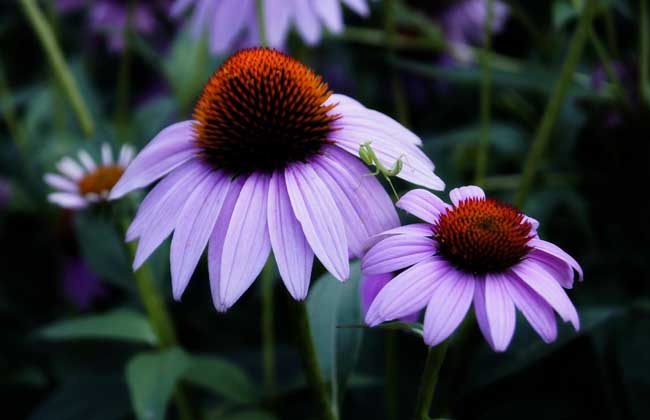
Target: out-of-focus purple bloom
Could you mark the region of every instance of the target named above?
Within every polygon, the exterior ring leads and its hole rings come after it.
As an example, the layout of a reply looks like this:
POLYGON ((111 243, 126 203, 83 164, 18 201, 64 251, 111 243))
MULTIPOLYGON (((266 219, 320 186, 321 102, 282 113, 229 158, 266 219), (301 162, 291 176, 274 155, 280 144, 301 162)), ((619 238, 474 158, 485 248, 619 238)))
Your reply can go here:
MULTIPOLYGON (((639 98, 637 92, 637 73, 636 69, 639 67, 632 63, 612 62, 613 69, 621 84, 626 100, 633 104, 638 103, 639 98)), ((593 71, 591 77, 591 85, 593 89, 600 90, 604 88, 607 81, 613 83, 602 65, 598 65, 593 71)), ((605 128, 612 128, 621 124, 624 119, 618 109, 613 109, 607 112, 604 121, 605 128)))
MULTIPOLYGON (((175 17, 181 16, 191 5, 194 9, 191 24, 194 34, 197 38, 207 31, 209 37, 212 53, 219 54, 243 48, 248 48, 260 45, 259 26, 257 15, 256 0, 176 0, 171 9, 171 15, 175 17)), ((366 16, 369 12, 366 0, 264 0, 263 4, 267 39, 269 46, 278 49, 283 49, 290 27, 294 25, 302 39, 309 45, 315 45, 320 41, 324 26, 332 33, 340 33, 344 30, 342 2, 359 15, 366 16)))
POLYGON ((2 178, 0 178, 0 210, 4 209, 8 203, 11 195, 11 192, 10 187, 7 181, 2 178))
MULTIPOLYGON (((85 6, 90 6, 88 21, 91 30, 105 36, 110 50, 115 51, 121 51, 124 46, 124 34, 128 19, 129 2, 124 0, 96 0, 92 1, 76 0, 57 0, 58 9, 65 13, 85 6)), ((133 13, 132 20, 133 30, 137 33, 143 35, 150 35, 156 30, 156 10, 165 11, 169 6, 171 0, 149 0, 138 2, 133 13)))
POLYGON ((90 270, 81 258, 71 258, 65 265, 63 275, 63 292, 65 297, 76 306, 79 310, 83 311, 88 310, 96 299, 106 296, 107 291, 100 281, 97 275, 90 270))
POLYGON ((347 96, 332 93, 320 77, 300 62, 275 50, 258 48, 238 52, 229 58, 207 83, 194 111, 194 119, 173 124, 155 137, 132 162, 109 196, 115 199, 162 179, 145 198, 126 234, 126 240, 139 240, 134 263, 136 270, 173 231, 170 258, 174 299, 180 299, 206 247, 213 302, 218 310, 225 311, 235 303, 252 284, 262 269, 272 249, 283 282, 294 299, 303 301, 307 296, 314 257, 337 279, 343 281, 349 277, 349 255, 360 256, 369 237, 399 224, 399 219, 389 196, 375 177, 367 177, 368 169, 359 158, 361 145, 371 140, 373 149, 384 166, 392 167, 398 159, 404 159, 404 167, 397 177, 433 189, 444 190, 444 182, 433 173, 434 165, 420 148, 422 140, 395 121, 347 96))
MULTIPOLYGON (((474 55, 470 47, 476 45, 481 45, 484 40, 484 29, 487 13, 487 0, 467 0, 450 6, 440 17, 440 23, 443 31, 450 46, 450 52, 455 60, 463 65, 474 61, 474 55)), ((502 31, 509 16, 509 9, 507 5, 497 0, 492 2, 493 11, 492 15, 491 28, 492 33, 498 33, 502 31)))
POLYGON ((556 314, 579 330, 579 319, 576 309, 564 289, 573 288, 574 270, 582 281, 583 272, 576 260, 557 246, 540 238, 537 232, 539 223, 514 208, 487 197, 481 187, 467 186, 450 191, 451 206, 426 190, 413 190, 404 195, 396 205, 426 222, 392 229, 375 236, 370 242, 375 242, 364 256, 361 267, 364 276, 374 276, 401 271, 395 278, 386 282, 370 305, 365 318, 367 324, 373 326, 416 313, 426 307, 424 322, 424 342, 431 347, 447 339, 462 322, 473 303, 479 328, 494 351, 505 351, 514 335, 517 308, 546 343, 557 338, 556 314))

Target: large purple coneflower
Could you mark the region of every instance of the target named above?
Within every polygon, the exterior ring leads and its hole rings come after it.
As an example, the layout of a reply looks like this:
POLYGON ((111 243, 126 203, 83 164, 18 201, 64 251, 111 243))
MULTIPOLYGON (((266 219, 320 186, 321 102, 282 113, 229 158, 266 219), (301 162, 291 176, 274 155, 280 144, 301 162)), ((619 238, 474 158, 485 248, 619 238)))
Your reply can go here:
MULTIPOLYGON (((124 47, 124 38, 125 30, 128 20, 129 6, 130 0, 57 0, 58 9, 65 12, 80 8, 87 5, 91 6, 88 17, 88 24, 92 31, 105 36, 110 50, 115 51, 121 51, 124 47)), ((156 29, 157 25, 156 10, 164 11, 168 9, 171 0, 149 0, 137 2, 131 18, 132 29, 137 33, 143 35, 151 35, 156 29)))
POLYGON ((134 265, 136 270, 161 242, 174 231, 170 258, 174 297, 179 300, 208 242, 208 265, 214 304, 218 310, 227 310, 248 289, 263 267, 272 248, 282 278, 292 296, 299 301, 306 298, 314 254, 339 281, 349 276, 348 255, 360 255, 368 237, 400 223, 389 196, 357 157, 361 144, 369 142, 383 165, 390 166, 401 158, 405 166, 398 176, 406 180, 435 189, 444 189, 444 184, 433 172, 434 166, 419 148, 420 139, 389 117, 367 108, 349 97, 333 94, 319 76, 295 59, 274 50, 260 48, 241 51, 230 57, 210 78, 194 110, 194 119, 177 123, 163 130, 134 160, 110 195, 113 199, 165 177, 146 197, 127 233, 127 241, 139 239, 134 265))
POLYGON ((540 239, 537 233, 538 223, 512 207, 486 197, 480 187, 468 186, 450 191, 451 206, 425 190, 415 190, 405 194, 396 205, 427 222, 397 228, 383 233, 361 261, 364 275, 378 275, 407 269, 386 284, 376 297, 366 315, 366 324, 373 326, 417 312, 426 307, 424 322, 424 341, 432 347, 444 341, 459 326, 473 301, 479 327, 488 342, 495 351, 503 351, 508 347, 515 330, 515 306, 546 343, 555 340, 557 332, 554 310, 565 321, 571 322, 575 329, 579 329, 579 319, 575 308, 563 288, 572 288, 575 269, 582 280, 582 269, 574 259, 554 244, 540 239))
MULTIPOLYGON (((486 0, 465 0, 451 6, 440 16, 440 24, 447 40, 450 45, 450 51, 453 57, 457 62, 464 63, 471 63, 474 59, 474 55, 470 47, 473 45, 481 45, 484 41, 484 31, 487 13, 488 9, 486 0)), ((492 8, 491 33, 498 33, 502 31, 509 14, 509 9, 507 5, 501 1, 495 0, 492 3, 492 8)))
POLYGON ((135 151, 131 146, 127 145, 122 146, 117 160, 113 159, 111 148, 108 144, 104 143, 101 148, 102 161, 98 165, 87 151, 81 150, 78 155, 80 163, 69 157, 65 157, 58 162, 57 167, 61 174, 47 173, 44 178, 45 182, 58 191, 48 194, 48 200, 62 207, 70 209, 79 209, 84 208, 91 204, 108 200, 109 193, 118 181, 133 158, 135 151))
MULTIPOLYGON (((359 15, 366 16, 369 12, 366 0, 263 0, 263 6, 266 37, 270 47, 283 48, 291 25, 295 26, 302 39, 310 46, 320 42, 323 27, 336 34, 343 31, 343 14, 341 2, 345 4, 359 15)), ((211 49, 214 53, 225 53, 237 48, 252 47, 260 44, 259 25, 257 14, 256 0, 176 0, 171 9, 172 16, 179 17, 193 4, 194 8, 191 24, 196 37, 208 32, 211 49)))

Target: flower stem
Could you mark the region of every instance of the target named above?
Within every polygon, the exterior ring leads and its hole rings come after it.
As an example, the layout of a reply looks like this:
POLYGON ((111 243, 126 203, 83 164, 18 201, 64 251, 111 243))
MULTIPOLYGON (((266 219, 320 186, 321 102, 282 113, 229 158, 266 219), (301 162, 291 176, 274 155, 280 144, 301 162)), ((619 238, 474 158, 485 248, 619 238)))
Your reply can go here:
POLYGON ((578 26, 570 43, 567 57, 563 64, 559 78, 554 87, 548 102, 527 157, 522 176, 522 180, 516 195, 515 206, 522 207, 530 191, 537 170, 549 141, 552 130, 556 122, 563 104, 573 77, 574 72, 581 57, 586 41, 589 36, 592 21, 598 4, 598 0, 587 0, 579 19, 578 26))
POLYGON ((384 388, 386 403, 386 418, 389 420, 398 420, 397 389, 397 367, 396 363, 397 359, 397 331, 386 331, 385 336, 385 390, 384 388))
POLYGON ((486 16, 484 24, 484 38, 483 53, 481 57, 482 76, 480 90, 480 133, 479 146, 476 159, 475 180, 475 184, 480 186, 484 183, 487 170, 490 130, 491 108, 491 95, 492 73, 490 59, 492 23, 493 17, 493 0, 486 0, 486 16))
POLYGON ((429 348, 427 357, 423 373, 416 403, 415 416, 415 420, 429 420, 429 414, 439 376, 439 373, 447 352, 448 342, 446 341, 437 346, 429 348))
POLYGON ((297 331, 297 338, 304 371, 307 381, 318 400, 319 409, 321 418, 325 420, 338 420, 338 410, 332 403, 327 391, 321 372, 312 338, 306 303, 303 301, 293 301, 295 308, 294 313, 297 331))
POLYGON ((264 10, 264 0, 256 0, 256 6, 258 25, 259 35, 260 41, 260 45, 264 47, 268 47, 268 42, 267 38, 265 21, 264 10))
POLYGON ((408 105, 402 81, 397 70, 394 66, 394 62, 396 57, 396 47, 397 27, 395 19, 395 0, 384 0, 384 26, 387 36, 386 41, 391 68, 391 82, 393 97, 395 104, 396 115, 399 122, 404 125, 408 125, 409 116, 408 105))
POLYGON ((28 19, 36 34, 49 60, 56 77, 61 85, 68 98, 75 113, 84 135, 88 137, 92 135, 94 131, 94 123, 90 114, 71 73, 63 57, 63 55, 50 26, 39 7, 34 0, 19 0, 24 13, 28 19))
POLYGON ((650 107, 650 19, 648 7, 649 0, 640 0, 640 53, 639 82, 640 96, 646 105, 650 107))
POLYGON ((261 317, 263 366, 263 375, 264 385, 267 396, 272 398, 275 393, 275 373, 274 364, 275 360, 274 353, 274 304, 273 295, 274 273, 274 266, 272 258, 269 258, 263 270, 261 277, 262 311, 261 317))

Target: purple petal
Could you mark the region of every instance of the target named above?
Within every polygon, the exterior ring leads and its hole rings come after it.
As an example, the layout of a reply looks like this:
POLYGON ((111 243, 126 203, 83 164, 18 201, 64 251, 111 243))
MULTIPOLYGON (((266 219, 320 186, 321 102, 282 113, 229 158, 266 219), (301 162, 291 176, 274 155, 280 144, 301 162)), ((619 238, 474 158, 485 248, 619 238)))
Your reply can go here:
POLYGON ((160 198, 156 205, 152 205, 151 209, 142 214, 142 226, 138 229, 136 226, 131 232, 132 235, 138 232, 140 237, 133 265, 134 270, 137 270, 142 264, 160 244, 164 239, 168 237, 176 226, 180 214, 188 198, 194 189, 208 174, 209 170, 202 165, 197 160, 190 163, 193 168, 190 174, 174 184, 164 196, 160 198))
POLYGON ((314 253, 329 272, 342 282, 349 277, 348 244, 345 232, 345 226, 340 212, 328 188, 315 171, 309 164, 298 163, 288 167, 285 171, 286 183, 293 210, 314 253))
POLYGON ((514 304, 507 290, 505 284, 509 281, 503 275, 499 274, 494 275, 488 274, 485 279, 485 307, 491 339, 490 341, 494 350, 498 352, 505 351, 509 345, 514 334, 516 321, 514 304))
POLYGON ((370 238, 364 245, 364 249, 369 249, 380 241, 390 236, 397 235, 404 235, 413 236, 428 237, 432 236, 432 225, 423 223, 421 224, 413 224, 402 226, 385 231, 370 238))
POLYGON ((553 342, 557 336, 557 327, 553 310, 546 301, 542 298, 516 276, 509 276, 509 281, 505 282, 506 289, 514 303, 528 321, 533 328, 542 338, 547 343, 553 342))
POLYGON ((286 0, 267 0, 264 8, 265 16, 265 28, 266 28, 269 45, 276 47, 279 47, 284 45, 289 29, 292 8, 286 6, 286 0))
POLYGON ((293 8, 295 12, 295 21, 297 29, 301 37, 309 45, 314 45, 320 40, 321 34, 321 26, 309 2, 304 0, 293 0, 293 8))
POLYGON ((78 189, 78 185, 69 179, 59 175, 49 173, 44 176, 44 180, 47 184, 56 189, 66 192, 77 193, 78 189))
POLYGON ((477 322, 482 333, 491 348, 495 349, 495 346, 491 336, 491 332, 487 315, 485 289, 485 276, 481 277, 475 278, 475 292, 473 301, 477 322))
POLYGON ((427 305, 424 322, 424 340, 426 344, 433 347, 448 338, 463 320, 471 304, 474 295, 475 281, 473 276, 452 269, 438 281, 429 301, 427 305))
POLYGON ((77 162, 72 159, 68 157, 65 157, 57 163, 57 168, 60 172, 71 180, 76 181, 82 178, 85 174, 84 170, 77 162))
POLYGON ((93 171, 97 169, 96 165, 94 161, 87 151, 83 150, 79 150, 78 157, 80 161, 83 165, 88 171, 93 171))
MULTIPOLYGON (((372 303, 378 294, 388 283, 392 278, 392 274, 379 274, 381 275, 362 276, 361 280, 360 291, 361 301, 364 315, 365 317, 372 303)), ((409 323, 416 322, 419 315, 417 311, 412 314, 400 318, 401 321, 409 323)))
POLYGON ((570 289, 573 287, 574 273, 573 268, 563 260, 541 251, 535 249, 528 254, 527 258, 536 261, 543 268, 565 288, 570 289))
POLYGON ((267 222, 268 193, 270 180, 269 176, 252 173, 245 182, 237 200, 224 242, 221 263, 219 293, 220 299, 226 309, 231 307, 250 286, 261 271, 268 258, 271 247, 267 222))
POLYGON ((233 212, 244 182, 244 177, 238 177, 232 181, 229 190, 210 238, 208 248, 208 265, 211 293, 214 306, 218 311, 223 312, 228 309, 220 297, 220 289, 221 261, 224 243, 233 212))
POLYGON ((196 156, 196 151, 193 144, 193 127, 194 121, 185 121, 168 127, 159 133, 135 158, 111 192, 110 199, 117 199, 134 190, 145 186, 155 181, 196 156))
POLYGON ((58 192, 56 193, 52 193, 48 195, 48 201, 58 205, 64 208, 73 209, 80 209, 85 208, 89 203, 76 193, 58 192))
POLYGON ((361 267, 364 274, 369 275, 373 275, 392 272, 400 270, 415 264, 432 256, 436 253, 435 243, 432 239, 425 237, 400 235, 389 237, 381 241, 369 250, 363 258, 361 267))
POLYGON ((560 316, 566 322, 571 322, 575 329, 579 331, 579 320, 577 311, 564 290, 557 281, 553 278, 535 262, 531 260, 525 260, 510 269, 518 278, 530 287, 546 301, 560 316))
POLYGON ((293 298, 297 300, 304 300, 307 296, 312 268, 314 255, 306 239, 299 222, 294 215, 287 189, 284 175, 279 172, 275 172, 270 183, 268 201, 268 220, 269 234, 275 258, 282 280, 293 298))
POLYGON ((174 299, 179 300, 188 284, 212 232, 230 185, 230 179, 225 173, 212 172, 197 186, 189 197, 179 216, 171 244, 170 259, 170 266, 174 299))
POLYGON ((452 202, 454 206, 458 206, 460 203, 462 201, 470 199, 479 199, 481 200, 486 198, 484 191, 479 187, 471 185, 472 186, 465 186, 454 189, 450 191, 449 195, 452 202))
POLYGON ((381 290, 370 307, 365 318, 365 322, 372 327, 382 322, 396 319, 416 313, 426 306, 439 283, 451 269, 447 262, 437 257, 430 257, 398 275, 381 290))
POLYGON ((441 213, 445 212, 449 206, 439 198, 428 191, 421 189, 408 191, 396 204, 396 206, 429 223, 434 224, 436 223, 441 213))
POLYGON ((247 17, 254 6, 253 0, 221 0, 216 6, 214 13, 214 21, 210 22, 211 30, 210 44, 213 52, 218 53, 226 52, 239 34, 243 27, 247 17))
POLYGON ((322 19, 329 30, 333 33, 337 34, 343 31, 343 19, 341 6, 338 0, 317 0, 312 2, 316 14, 322 19))
POLYGON ((195 0, 176 0, 172 5, 170 9, 170 15, 173 17, 178 17, 186 11, 190 5, 194 3, 195 0))
POLYGON ((560 259, 564 261, 577 271, 579 275, 579 280, 582 281, 584 276, 583 271, 581 267, 576 260, 567 253, 557 246, 549 242, 539 239, 531 239, 528 243, 528 245, 539 250, 540 251, 560 259))
POLYGON ((369 12, 368 6, 365 0, 342 0, 344 4, 345 4, 350 8, 356 13, 362 16, 366 16, 370 13, 369 12))

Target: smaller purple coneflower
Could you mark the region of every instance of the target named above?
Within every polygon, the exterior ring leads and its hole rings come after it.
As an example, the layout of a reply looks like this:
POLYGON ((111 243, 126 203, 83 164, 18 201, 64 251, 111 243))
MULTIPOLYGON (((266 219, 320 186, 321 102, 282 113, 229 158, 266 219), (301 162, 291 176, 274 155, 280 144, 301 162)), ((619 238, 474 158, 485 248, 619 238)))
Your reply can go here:
POLYGON ((9 183, 3 178, 0 177, 0 210, 3 210, 7 205, 10 199, 11 195, 11 191, 9 183))
POLYGON ((366 323, 371 326, 416 313, 426 307, 424 322, 424 341, 430 346, 435 346, 449 337, 462 321, 473 301, 479 328, 494 351, 503 351, 508 347, 515 330, 515 308, 519 309, 534 329, 545 342, 553 342, 558 334, 554 311, 579 330, 579 319, 576 310, 563 288, 572 288, 575 269, 582 280, 582 268, 572 257, 555 245, 539 238, 537 232, 538 222, 510 206, 485 197, 483 190, 473 185, 451 190, 450 197, 453 205, 448 205, 426 190, 414 190, 403 196, 396 205, 427 223, 409 225, 390 230, 374 238, 375 243, 362 259, 362 270, 365 276, 374 276, 402 271, 392 280, 388 281, 371 304, 366 316, 366 323))
POLYGON ((48 194, 48 200, 62 207, 70 209, 79 209, 84 208, 91 204, 108 200, 110 191, 118 181, 133 158, 135 151, 132 146, 126 145, 122 146, 117 160, 113 159, 111 148, 108 144, 104 143, 101 147, 102 160, 100 164, 96 163, 87 151, 79 151, 78 157, 81 164, 70 157, 65 157, 56 165, 61 174, 47 173, 44 178, 46 183, 58 191, 48 194))
MULTIPOLYGON (((191 23, 194 35, 198 37, 207 31, 212 52, 218 54, 224 53, 237 49, 260 45, 259 26, 257 15, 256 0, 176 0, 171 9, 171 15, 177 17, 183 14, 191 5, 195 6, 191 23)), ((343 32, 343 13, 341 3, 345 4, 359 15, 367 16, 369 12, 366 0, 264 0, 263 5, 265 20, 265 29, 269 46, 280 49, 284 47, 291 24, 295 25, 298 33, 307 44, 314 45, 320 41, 323 27, 336 34, 343 32)))
POLYGON ((98 276, 90 270, 82 259, 78 258, 72 258, 65 263, 63 274, 63 292, 66 298, 76 306, 80 311, 84 311, 88 310, 96 299, 106 296, 107 291, 102 284, 98 276))
MULTIPOLYGON (((454 59, 459 63, 464 64, 471 63, 474 59, 474 55, 470 47, 474 45, 482 45, 484 41, 484 30, 487 13, 487 0, 466 0, 457 3, 451 6, 441 15, 440 20, 441 26, 446 38, 450 45, 450 52, 454 59)), ((509 9, 507 5, 501 1, 495 0, 492 4, 493 9, 491 29, 491 33, 498 33, 502 31, 509 14, 509 9)))

